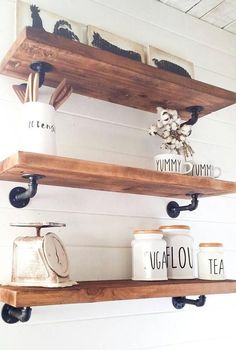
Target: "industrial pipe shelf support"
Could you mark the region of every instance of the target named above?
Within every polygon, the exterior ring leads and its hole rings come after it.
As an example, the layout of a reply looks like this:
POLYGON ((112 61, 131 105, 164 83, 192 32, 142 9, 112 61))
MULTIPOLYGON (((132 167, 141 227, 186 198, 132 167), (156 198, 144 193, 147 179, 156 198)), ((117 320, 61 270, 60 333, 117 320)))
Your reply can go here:
POLYGON ((4 304, 2 308, 1 316, 4 321, 9 324, 13 324, 19 322, 26 322, 30 320, 32 309, 29 307, 14 307, 10 305, 6 304, 4 304))
POLYGON ((174 218, 178 217, 181 211, 185 211, 187 210, 191 211, 195 210, 198 206, 198 198, 199 194, 193 194, 191 195, 192 199, 190 204, 185 206, 180 206, 177 202, 173 201, 169 202, 167 206, 167 211, 168 215, 172 218, 174 218))
POLYGON ((191 106, 187 108, 186 107, 186 111, 190 112, 191 114, 191 118, 186 122, 181 125, 191 125, 191 126, 195 124, 196 124, 197 120, 198 122, 199 115, 203 110, 204 108, 201 106, 191 106))
POLYGON ((45 176, 41 175, 35 174, 26 174, 21 177, 28 179, 29 181, 28 185, 28 189, 19 186, 12 189, 9 194, 9 200, 12 206, 16 207, 17 208, 22 208, 28 205, 30 198, 32 198, 36 195, 37 191, 38 184, 37 181, 45 176))
POLYGON ((181 309, 187 304, 194 305, 198 307, 204 306, 204 305, 206 301, 206 296, 204 295, 200 295, 198 299, 194 300, 195 299, 189 299, 185 297, 174 297, 172 298, 172 302, 173 306, 177 309, 181 309))

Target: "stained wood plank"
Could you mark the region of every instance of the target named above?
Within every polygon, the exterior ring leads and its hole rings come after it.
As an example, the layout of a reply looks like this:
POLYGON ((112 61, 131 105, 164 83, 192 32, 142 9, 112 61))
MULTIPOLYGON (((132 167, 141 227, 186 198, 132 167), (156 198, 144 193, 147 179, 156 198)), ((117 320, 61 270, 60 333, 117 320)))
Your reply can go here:
POLYGON ((221 281, 209 281, 195 279, 197 280, 184 280, 152 281, 148 282, 125 280, 79 282, 79 284, 71 287, 61 288, 24 287, 0 286, 0 301, 16 307, 52 305, 57 304, 88 303, 105 301, 124 300, 167 297, 211 294, 236 293, 236 281, 229 280, 221 281))
POLYGON ((118 192, 156 196, 185 198, 193 193, 198 193, 202 196, 212 196, 232 193, 236 193, 236 183, 203 177, 195 177, 186 175, 166 173, 143 169, 116 165, 98 162, 61 157, 28 152, 19 151, 15 155, 11 156, 0 163, 0 180, 24 182, 22 178, 22 174, 38 174, 46 176, 38 183, 55 186, 61 186, 118 192))
POLYGON ((155 112, 157 106, 172 108, 176 109, 186 117, 186 107, 197 105, 203 106, 204 110, 201 115, 202 116, 230 105, 236 102, 236 93, 232 92, 156 68, 79 43, 33 28, 27 27, 22 33, 7 54, 0 67, 0 73, 26 80, 30 70, 29 66, 32 61, 41 60, 51 63, 54 68, 52 72, 47 74, 45 84, 54 87, 58 85, 62 78, 66 77, 73 87, 75 92, 84 95, 115 103, 148 111, 155 112))

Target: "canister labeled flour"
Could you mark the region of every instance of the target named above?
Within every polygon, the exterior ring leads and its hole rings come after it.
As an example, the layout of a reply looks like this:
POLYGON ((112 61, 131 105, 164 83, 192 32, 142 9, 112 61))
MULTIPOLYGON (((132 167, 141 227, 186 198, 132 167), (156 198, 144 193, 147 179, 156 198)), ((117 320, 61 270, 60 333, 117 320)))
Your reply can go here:
POLYGON ((134 230, 134 238, 131 243, 132 249, 132 280, 167 280, 166 255, 166 243, 163 238, 162 232, 159 230, 134 230))
POLYGON ((224 267, 223 248, 223 244, 221 243, 200 243, 199 245, 198 262, 198 273, 199 279, 216 280, 224 280, 225 278, 224 267))
POLYGON ((166 242, 167 268, 167 275, 169 279, 191 279, 195 278, 194 272, 193 251, 193 238, 189 235, 190 227, 185 225, 171 225, 169 226, 160 226, 159 230, 160 229, 163 233, 163 237, 166 242))

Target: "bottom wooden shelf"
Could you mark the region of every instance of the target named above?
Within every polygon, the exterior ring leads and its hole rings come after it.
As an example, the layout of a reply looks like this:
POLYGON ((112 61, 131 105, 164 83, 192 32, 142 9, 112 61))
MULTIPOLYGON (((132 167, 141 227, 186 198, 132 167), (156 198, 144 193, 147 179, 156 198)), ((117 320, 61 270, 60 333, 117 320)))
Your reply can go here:
POLYGON ((196 279, 194 280, 173 280, 153 282, 124 280, 99 281, 81 282, 77 285, 71 287, 59 288, 25 287, 16 287, 4 285, 0 286, 0 301, 15 307, 53 305, 58 304, 86 303, 95 302, 121 300, 129 300, 134 299, 167 297, 184 296, 208 294, 236 293, 236 280, 212 281, 200 280, 196 279))

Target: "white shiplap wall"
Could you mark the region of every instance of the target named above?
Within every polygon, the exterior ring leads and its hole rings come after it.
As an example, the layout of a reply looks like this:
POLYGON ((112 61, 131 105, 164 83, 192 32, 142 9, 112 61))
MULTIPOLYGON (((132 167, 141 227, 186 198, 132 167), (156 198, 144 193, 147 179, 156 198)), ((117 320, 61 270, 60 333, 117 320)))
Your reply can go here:
MULTIPOLYGON (((1 199, 0 206, 1 232, 0 237, 0 281, 8 279, 10 272, 12 240, 22 231, 9 227, 9 222, 19 221, 57 221, 67 223, 67 228, 55 230, 66 244, 71 262, 72 278, 80 280, 129 278, 131 270, 130 259, 130 244, 133 229, 139 227, 155 227, 165 223, 185 223, 191 226, 196 246, 202 240, 223 241, 227 250, 228 277, 236 277, 236 268, 233 263, 236 251, 235 219, 236 195, 201 200, 198 211, 182 213, 178 220, 170 220, 165 213, 165 207, 169 199, 144 196, 119 194, 58 187, 40 186, 38 193, 27 208, 20 210, 12 208, 7 201, 9 191, 14 183, 0 182, 1 199)), ((236 304, 236 295, 209 295, 205 308, 187 307, 179 312, 172 307, 170 298, 75 305, 69 305, 33 308, 32 320, 25 324, 7 325, 0 321, 0 349, 13 350, 19 348, 39 350, 55 348, 62 350, 69 345, 84 350, 142 350, 153 349, 180 350, 205 348, 219 350, 225 347, 234 348, 236 339, 233 322, 227 322, 233 317, 236 304)), ((93 24, 144 44, 148 43, 194 62, 196 79, 234 90, 236 81, 236 47, 233 35, 221 32, 215 28, 152 0, 66 0, 58 1, 38 0, 36 5, 86 24, 93 24)), ((74 94, 57 114, 58 154, 60 155, 153 169, 152 157, 159 152, 159 140, 148 136, 146 130, 155 118, 153 114, 95 100, 74 94)), ((200 120, 192 135, 192 142, 198 158, 206 159, 223 168, 223 179, 236 180, 235 156, 236 146, 236 131, 235 106, 200 120)), ((18 117, 18 102, 10 88, 15 80, 0 75, 0 101, 1 117, 0 140, 0 159, 15 151, 18 117)), ((14 38, 15 0, 0 0, 1 8, 0 19, 1 47, 0 56, 4 55, 14 38)), ((51 90, 44 87, 41 98, 47 99, 51 90)))

